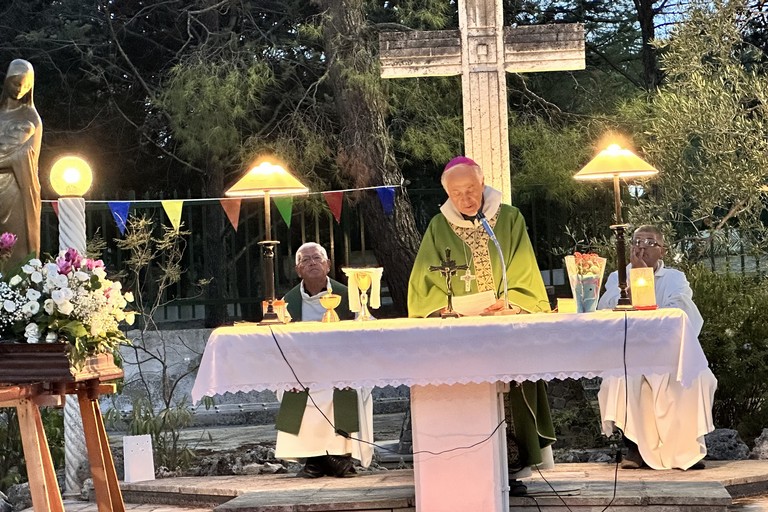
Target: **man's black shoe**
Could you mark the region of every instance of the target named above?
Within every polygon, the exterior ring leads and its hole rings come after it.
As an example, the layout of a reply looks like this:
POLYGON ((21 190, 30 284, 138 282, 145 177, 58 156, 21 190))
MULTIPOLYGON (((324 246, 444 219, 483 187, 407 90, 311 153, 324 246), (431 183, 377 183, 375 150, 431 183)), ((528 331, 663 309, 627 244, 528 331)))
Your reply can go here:
POLYGON ((353 461, 351 455, 327 455, 323 457, 324 461, 324 471, 326 475, 340 478, 356 474, 353 461))
POLYGON ((313 479, 323 477, 325 474, 323 467, 323 461, 324 457, 319 456, 317 457, 309 457, 302 468, 297 474, 298 477, 307 478, 313 479))
POLYGON ((527 486, 518 480, 510 480, 509 483, 510 488, 509 495, 513 497, 521 497, 527 495, 527 486))
POLYGON ((701 470, 706 468, 706 466, 703 460, 700 460, 688 468, 688 470, 701 470))
POLYGON ((628 453, 624 458, 621 463, 621 469, 639 469, 644 466, 644 462, 635 444, 629 446, 628 453))

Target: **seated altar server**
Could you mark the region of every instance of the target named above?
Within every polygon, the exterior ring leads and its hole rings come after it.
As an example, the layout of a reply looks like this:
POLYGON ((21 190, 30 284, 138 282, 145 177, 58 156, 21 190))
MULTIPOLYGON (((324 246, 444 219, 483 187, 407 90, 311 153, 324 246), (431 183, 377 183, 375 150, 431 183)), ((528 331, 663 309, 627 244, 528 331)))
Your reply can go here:
MULTIPOLYGON (((605 435, 611 435, 615 426, 623 431, 628 451, 621 468, 636 469, 646 465, 654 469, 702 469, 705 464, 701 461, 707 452, 703 436, 713 430, 712 406, 717 380, 708 368, 687 389, 668 375, 653 375, 629 378, 629 386, 625 389, 623 376, 604 379, 598 396, 605 435)), ((631 268, 649 267, 654 269, 655 296, 658 307, 683 309, 697 337, 704 322, 692 298, 693 294, 684 272, 666 267, 662 259, 665 253, 664 239, 660 230, 654 226, 644 225, 635 230, 631 240, 630 263, 627 267, 627 276, 631 268)), ((613 271, 607 279, 605 292, 598 302, 598 309, 609 309, 616 306, 620 294, 617 271, 613 271)), ((626 292, 631 296, 629 286, 626 292)))
MULTIPOLYGON (((501 192, 485 185, 481 168, 470 158, 460 156, 451 160, 445 167, 441 177, 441 182, 448 196, 439 213, 431 221, 422 240, 409 281, 408 308, 410 317, 437 316, 447 305, 448 287, 444 275, 430 270, 430 266, 440 265, 445 258, 445 248, 450 249, 450 257, 459 266, 466 265, 460 284, 452 286, 457 311, 462 312, 462 299, 474 303, 476 313, 491 313, 505 309, 502 264, 495 246, 477 218, 478 212, 483 212, 494 232, 504 256, 508 287, 507 298, 513 311, 526 313, 549 312, 550 307, 544 285, 522 215, 517 208, 501 203, 501 192)), ((529 476, 529 470, 517 474, 519 470, 551 461, 551 445, 556 441, 544 381, 532 382, 527 381, 522 384, 513 383, 506 400, 511 411, 511 424, 507 424, 509 463, 512 478, 529 476)), ((514 481, 509 484, 513 495, 525 494, 526 486, 514 481)))
MULTIPOLYGON (((359 460, 363 468, 371 464, 373 450, 373 430, 371 390, 367 387, 359 390, 345 389, 330 389, 309 389, 309 393, 292 391, 281 394, 281 405, 276 424, 277 430, 276 457, 283 459, 307 459, 298 476, 313 478, 325 476, 342 477, 354 473, 353 458, 359 460), (335 433, 334 427, 350 434, 349 438, 335 433)), ((328 277, 330 266, 327 253, 321 245, 310 242, 302 245, 296 252, 296 272, 302 281, 286 294, 287 309, 294 321, 320 321, 325 311, 318 299, 330 291, 342 297, 340 306, 335 309, 341 320, 353 319, 354 315, 349 311, 347 287, 328 277)))

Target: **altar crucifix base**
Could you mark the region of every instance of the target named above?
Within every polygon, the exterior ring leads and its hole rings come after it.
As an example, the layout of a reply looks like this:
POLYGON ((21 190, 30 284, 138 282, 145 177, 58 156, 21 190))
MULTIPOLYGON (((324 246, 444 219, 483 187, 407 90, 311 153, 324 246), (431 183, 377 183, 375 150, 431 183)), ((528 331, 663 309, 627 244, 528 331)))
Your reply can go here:
POLYGON ((506 445, 506 425, 498 426, 504 421, 503 392, 508 391, 508 385, 501 383, 470 383, 461 385, 431 385, 411 387, 411 410, 413 421, 414 478, 416 493, 416 510, 452 512, 480 511, 499 512, 509 510, 509 490, 506 445))

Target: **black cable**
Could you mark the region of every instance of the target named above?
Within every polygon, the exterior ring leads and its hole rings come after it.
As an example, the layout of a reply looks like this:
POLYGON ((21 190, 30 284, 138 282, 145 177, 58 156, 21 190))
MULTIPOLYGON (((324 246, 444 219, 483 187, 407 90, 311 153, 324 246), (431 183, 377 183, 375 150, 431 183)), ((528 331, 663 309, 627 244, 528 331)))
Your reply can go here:
MULTIPOLYGON (((628 380, 627 359, 628 327, 628 316, 626 311, 624 311, 624 328, 623 351, 623 364, 625 388, 625 399, 624 426, 625 430, 628 418, 628 388, 629 384, 628 380)), ((614 477, 613 494, 609 503, 599 512, 605 512, 613 503, 616 497, 618 481, 618 473, 621 457, 617 456, 621 453, 621 448, 617 446, 617 454, 614 471, 614 477)), ((622 438, 624 437, 623 430, 622 431, 622 438)))
MULTIPOLYGON (((381 446, 375 443, 366 441, 352 436, 348 433, 340 429, 337 429, 333 423, 319 407, 314 400, 308 387, 303 384, 285 355, 281 347, 273 330, 269 327, 270 332, 277 347, 283 359, 288 366, 296 381, 304 392, 306 392, 313 405, 333 429, 335 433, 345 438, 353 440, 363 444, 367 444, 388 452, 397 453, 395 450, 381 446)), ((455 451, 471 449, 484 443, 490 440, 505 422, 503 419, 487 437, 471 445, 452 448, 438 452, 434 452, 427 450, 420 450, 412 453, 412 455, 424 454, 439 455, 455 451)))

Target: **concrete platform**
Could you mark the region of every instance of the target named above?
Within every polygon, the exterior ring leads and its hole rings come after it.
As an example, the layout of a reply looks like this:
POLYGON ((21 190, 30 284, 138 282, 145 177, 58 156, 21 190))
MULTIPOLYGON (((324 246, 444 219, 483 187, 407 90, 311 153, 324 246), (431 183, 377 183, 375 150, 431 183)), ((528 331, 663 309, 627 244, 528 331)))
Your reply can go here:
MULTIPOLYGON (((707 469, 698 471, 617 470, 614 464, 558 464, 555 469, 525 480, 530 496, 510 499, 511 510, 527 512, 565 510, 598 511, 610 506, 610 511, 693 512, 722 512, 739 508, 753 512, 768 510, 768 500, 754 498, 732 507, 732 499, 747 496, 768 495, 768 461, 707 461, 707 469)), ((363 472, 356 477, 343 479, 325 478, 310 480, 299 478, 292 474, 188 478, 176 478, 126 484, 121 484, 126 502, 183 505, 190 507, 213 508, 218 512, 331 512, 365 511, 414 512, 413 472, 409 470, 363 472)))

